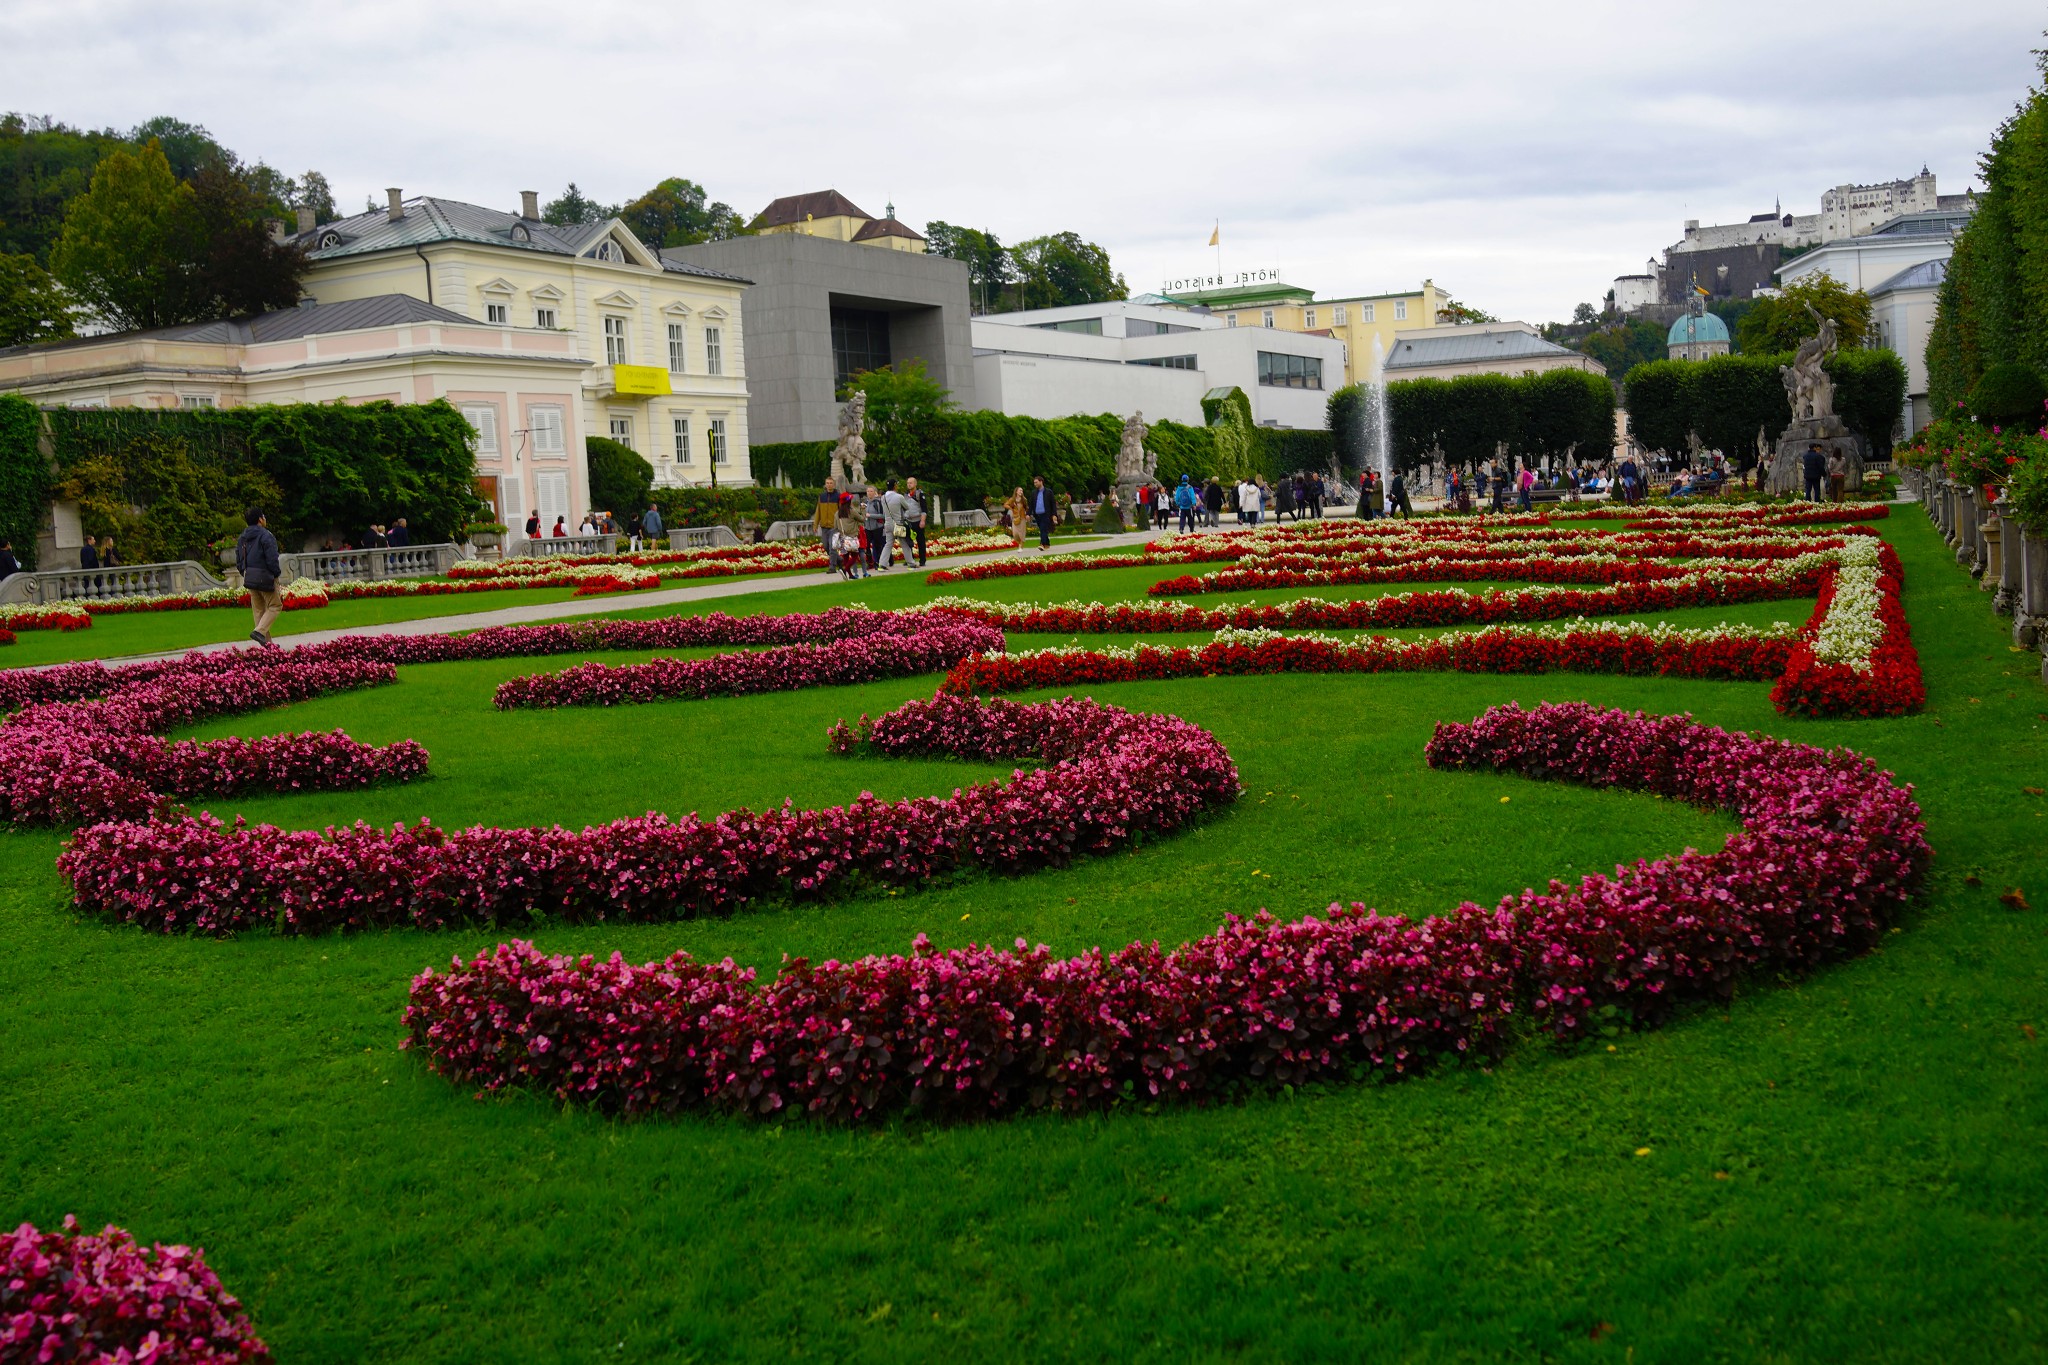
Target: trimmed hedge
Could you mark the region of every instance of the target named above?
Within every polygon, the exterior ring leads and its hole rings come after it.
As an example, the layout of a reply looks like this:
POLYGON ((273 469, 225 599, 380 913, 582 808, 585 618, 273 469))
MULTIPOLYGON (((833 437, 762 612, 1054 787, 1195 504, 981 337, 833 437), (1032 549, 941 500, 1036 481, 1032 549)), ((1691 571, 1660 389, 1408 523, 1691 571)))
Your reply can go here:
MULTIPOLYGON (((1529 376, 1474 374, 1447 380, 1431 378, 1397 381, 1387 386, 1390 455, 1397 469, 1410 470, 1439 457, 1459 466, 1493 460, 1503 443, 1509 456, 1530 460, 1547 457, 1607 460, 1612 447, 1615 404, 1612 384, 1602 376, 1575 369, 1560 369, 1529 376)), ((1328 404, 1330 432, 1289 434, 1327 436, 1329 452, 1318 465, 1334 456, 1345 469, 1364 469, 1371 461, 1362 444, 1364 387, 1350 384, 1332 394, 1328 404)), ((1307 461, 1288 468, 1310 467, 1307 461)))
POLYGON ((42 510, 49 500, 49 463, 40 451, 41 414, 33 404, 15 395, 0 395, 0 536, 12 542, 23 570, 34 570, 42 510))
POLYGON ((821 488, 830 468, 830 455, 837 442, 831 440, 752 444, 749 452, 752 475, 759 484, 772 485, 780 478, 786 478, 790 485, 801 488, 821 488))
MULTIPOLYGON (((1743 468, 1755 462, 1758 429, 1771 449, 1793 418, 1779 368, 1792 362, 1790 352, 1765 355, 1733 354, 1696 361, 1662 360, 1636 366, 1625 379, 1625 403, 1636 439, 1647 449, 1675 453, 1687 450, 1689 434, 1697 434, 1705 447, 1720 450, 1743 468)), ((1835 383, 1835 407, 1845 424, 1862 439, 1874 459, 1890 458, 1893 429, 1904 404, 1907 380, 1903 361, 1889 350, 1855 349, 1836 352, 1824 364, 1835 383)))

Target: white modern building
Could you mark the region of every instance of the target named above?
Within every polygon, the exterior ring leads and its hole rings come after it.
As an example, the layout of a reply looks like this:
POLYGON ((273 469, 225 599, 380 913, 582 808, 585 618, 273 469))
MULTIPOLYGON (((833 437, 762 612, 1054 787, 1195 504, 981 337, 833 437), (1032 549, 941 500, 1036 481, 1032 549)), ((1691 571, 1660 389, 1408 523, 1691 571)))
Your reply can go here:
POLYGON ((1451 379, 1473 374, 1529 376, 1555 369, 1568 368, 1606 376, 1605 368, 1594 358, 1543 339, 1532 325, 1519 321, 1433 327, 1404 332, 1385 359, 1384 375, 1389 382, 1423 378, 1451 379))
POLYGON ((1868 292, 1912 266, 1935 260, 1946 261, 1952 252, 1954 235, 1969 222, 1970 214, 1943 210, 1902 215, 1869 233, 1828 242, 1785 263, 1774 272, 1781 286, 1821 273, 1828 274, 1845 287, 1868 292))
POLYGON ((1927 346, 1938 308, 1938 295, 1946 277, 1946 258, 1912 265, 1867 291, 1872 301, 1872 334, 1868 343, 1894 351, 1903 359, 1908 375, 1907 400, 1901 416, 1902 434, 1909 437, 1929 424, 1927 346))
POLYGON ((1211 313, 1144 301, 1120 301, 975 317, 972 323, 976 406, 1015 415, 1051 418, 1084 414, 1143 412, 1147 417, 1203 425, 1201 398, 1209 389, 1239 387, 1249 397, 1255 423, 1275 428, 1325 428, 1329 392, 1344 383, 1345 344, 1337 338, 1260 326, 1230 326, 1211 313))

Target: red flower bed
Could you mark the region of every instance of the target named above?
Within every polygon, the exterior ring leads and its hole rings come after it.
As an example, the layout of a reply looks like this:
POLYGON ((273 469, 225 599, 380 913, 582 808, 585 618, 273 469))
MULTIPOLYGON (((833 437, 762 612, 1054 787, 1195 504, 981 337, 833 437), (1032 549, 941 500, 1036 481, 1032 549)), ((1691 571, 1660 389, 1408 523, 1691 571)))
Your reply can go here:
MULTIPOLYGON (((1903 570, 1894 548, 1885 543, 1879 547, 1874 599, 1877 641, 1866 657, 1855 662, 1828 661, 1817 652, 1828 625, 1837 612, 1837 597, 1844 587, 1844 574, 1831 575, 1822 588, 1817 608, 1771 695, 1780 712, 1820 717, 1841 715, 1896 716, 1918 710, 1925 702, 1925 688, 1917 653, 1902 607, 1903 570)), ((1858 613, 1873 609, 1868 605, 1855 608, 1858 613)))
POLYGON ((582 705, 611 706, 685 697, 699 698, 858 683, 944 671, 972 654, 1004 648, 1003 632, 983 624, 934 616, 893 619, 890 632, 826 644, 797 643, 751 653, 732 653, 699 660, 660 659, 635 665, 582 664, 555 674, 534 674, 508 679, 497 686, 493 702, 498 710, 582 705))
POLYGON ((0 628, 0 646, 13 645, 17 643, 17 637, 13 631, 2 628, 0 628))
POLYGON ((75 1218, 67 1215, 60 1230, 41 1232, 26 1221, 0 1241, 0 1362, 132 1362, 136 1365, 231 1365, 272 1359, 237 1300, 228 1294, 197 1248, 156 1244, 144 1249, 127 1231, 110 1225, 100 1234, 82 1232, 75 1218))
POLYGON ((97 824, 79 831, 58 861, 81 909, 155 930, 224 933, 267 923, 289 934, 391 926, 517 925, 543 919, 652 921, 728 914, 763 898, 819 896, 853 883, 913 886, 969 867, 1013 874, 1101 854, 1180 828, 1239 795, 1235 766, 1211 734, 1173 716, 1138 715, 1087 701, 1019 704, 945 696, 910 703, 857 732, 841 731, 840 746, 864 743, 885 754, 940 753, 985 759, 1034 757, 1048 766, 959 790, 951 797, 885 802, 866 796, 846 807, 727 812, 711 820, 650 815, 583 830, 404 827, 295 832, 199 817, 97 824))
POLYGON ((966 657, 951 670, 942 688, 958 694, 987 694, 1111 682, 1272 673, 1354 673, 1452 671, 1488 673, 1586 672, 1764 682, 1783 673, 1793 642, 1780 638, 1734 634, 1703 638, 1591 628, 1542 635, 1502 628, 1407 642, 1378 637, 1348 643, 1301 636, 1275 636, 1251 643, 1223 639, 1198 647, 1148 646, 1113 652, 1070 649, 966 657))
POLYGON ((546 955, 519 941, 415 979, 405 1019, 412 1045, 449 1079, 490 1090, 521 1086, 611 1112, 654 1115, 694 1109, 862 1120, 905 1110, 962 1118, 1102 1107, 1125 1099, 1200 1102, 1315 1080, 1402 1076, 1460 1057, 1497 1055, 1516 1009, 1559 1038, 1581 1037, 1604 1021, 1653 1026, 1687 1000, 1725 999, 1746 973, 1807 969, 1870 945, 1909 899, 1930 857, 1911 795, 1858 756, 1713 730, 1681 717, 1648 717, 1575 705, 1493 709, 1469 725, 1442 725, 1426 750, 1433 766, 1488 768, 1723 806, 1745 822, 1721 851, 1638 863, 1632 873, 1507 897, 1492 913, 1471 904, 1419 924, 1352 906, 1284 925, 1264 913, 1168 952, 1148 943, 1061 960, 1042 948, 934 950, 921 935, 908 956, 869 957, 852 963, 792 961, 765 986, 733 962, 700 963, 684 951, 648 965, 546 955))

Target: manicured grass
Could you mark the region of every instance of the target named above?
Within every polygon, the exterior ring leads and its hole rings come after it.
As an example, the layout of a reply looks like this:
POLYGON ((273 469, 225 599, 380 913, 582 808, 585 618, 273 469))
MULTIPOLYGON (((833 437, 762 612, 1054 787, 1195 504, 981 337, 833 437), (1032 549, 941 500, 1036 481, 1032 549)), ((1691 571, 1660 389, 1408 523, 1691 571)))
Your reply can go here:
MULTIPOLYGON (((1027 936, 1066 951, 1144 937, 1173 942, 1262 905, 1295 917, 1341 897, 1417 914, 1722 836, 1726 819, 1652 800, 1423 767, 1430 727, 1502 700, 1584 698, 1861 749, 1918 786, 1939 860, 1925 911, 1881 952, 1791 985, 1755 982, 1728 1007, 1578 1052, 1525 1042, 1500 1067, 1190 1111, 852 1131, 707 1119, 620 1124, 525 1097, 477 1102, 394 1049, 409 975, 498 941, 488 934, 164 940, 71 918, 48 834, 0 834, 0 1220, 120 1222, 147 1238, 199 1243, 287 1360, 1553 1360, 2005 1360, 2048 1349, 2048 1039, 2048 920, 1997 901, 2015 883, 2048 904, 2048 800, 2048 693, 1917 513, 1902 507, 1883 530, 1900 547, 1930 705, 1905 720, 1819 723, 1777 716, 1762 685, 1449 675, 1232 678, 1094 688, 1105 701, 1176 712, 1215 730, 1237 758, 1249 794, 1214 822, 1131 854, 1021 879, 971 879, 915 894, 763 908, 720 923, 542 929, 543 947, 652 958, 680 946, 769 968, 786 952, 825 956, 1027 936)), ((986 767, 828 757, 824 725, 929 692, 931 680, 637 708, 498 714, 487 708, 496 679, 568 659, 405 668, 397 684, 209 728, 246 733, 343 725, 365 741, 417 736, 434 752, 434 777, 407 789, 222 803, 261 819, 581 822, 637 812, 943 791, 986 767)), ((881 607, 930 595, 907 573, 704 605, 777 612, 863 598, 881 607)), ((1138 596, 1108 571, 973 586, 1038 598, 1138 596)), ((1811 603, 1764 603, 1765 619, 1804 620, 1811 603)))

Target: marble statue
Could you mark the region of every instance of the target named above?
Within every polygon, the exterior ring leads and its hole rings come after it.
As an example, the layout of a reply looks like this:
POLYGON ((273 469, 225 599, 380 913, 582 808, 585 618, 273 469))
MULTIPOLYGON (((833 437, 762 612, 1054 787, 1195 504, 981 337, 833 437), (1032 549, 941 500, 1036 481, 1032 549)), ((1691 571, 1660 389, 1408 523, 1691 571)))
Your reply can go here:
POLYGON ((1823 368, 1823 361, 1836 350, 1836 328, 1833 320, 1822 315, 1808 303, 1806 309, 1819 325, 1818 334, 1799 343, 1792 365, 1781 367, 1781 374, 1795 419, 1821 419, 1833 415, 1833 381, 1823 368))
POLYGON ((1157 457, 1145 449, 1144 442, 1149 430, 1140 413, 1132 414, 1124 423, 1120 448, 1116 463, 1117 482, 1121 485, 1151 482, 1156 471, 1157 457))
POLYGON ((864 431, 867 396, 866 391, 856 391, 841 410, 838 423, 838 440, 831 454, 830 472, 840 489, 864 489, 866 485, 864 431))

